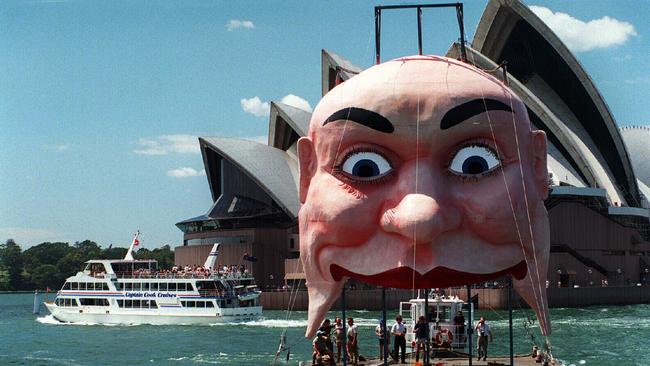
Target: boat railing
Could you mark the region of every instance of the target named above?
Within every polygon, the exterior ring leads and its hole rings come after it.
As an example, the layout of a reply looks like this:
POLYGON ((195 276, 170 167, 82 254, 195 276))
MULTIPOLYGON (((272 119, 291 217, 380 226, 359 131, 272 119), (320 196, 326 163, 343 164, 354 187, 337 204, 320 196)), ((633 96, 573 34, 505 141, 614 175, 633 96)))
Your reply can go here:
POLYGON ((214 297, 225 298, 227 293, 226 291, 222 290, 210 289, 206 289, 208 290, 198 290, 199 293, 201 297, 214 297))
POLYGON ((251 280, 255 278, 250 274, 242 274, 238 273, 234 274, 228 273, 227 274, 219 273, 191 272, 193 273, 179 272, 175 273, 169 272, 123 272, 115 271, 115 277, 122 279, 212 279, 235 280, 251 280))

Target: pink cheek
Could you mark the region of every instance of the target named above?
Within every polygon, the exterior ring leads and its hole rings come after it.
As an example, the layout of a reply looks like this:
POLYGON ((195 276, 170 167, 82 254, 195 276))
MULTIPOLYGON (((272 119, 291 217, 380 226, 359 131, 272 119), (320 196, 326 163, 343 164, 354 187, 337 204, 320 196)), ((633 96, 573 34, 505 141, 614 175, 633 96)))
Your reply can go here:
POLYGON ((379 212, 382 201, 376 198, 377 194, 372 192, 367 194, 330 176, 321 180, 317 190, 310 192, 309 199, 311 221, 318 221, 318 228, 314 232, 314 241, 324 243, 328 245, 355 246, 364 244, 379 228, 379 212))
POLYGON ((492 243, 499 243, 512 242, 518 238, 512 212, 507 194, 505 194, 498 189, 490 190, 490 192, 498 192, 497 194, 485 195, 482 187, 476 185, 471 187, 467 187, 461 196, 455 201, 460 203, 463 212, 464 226, 466 230, 470 230, 473 234, 483 239, 492 243))

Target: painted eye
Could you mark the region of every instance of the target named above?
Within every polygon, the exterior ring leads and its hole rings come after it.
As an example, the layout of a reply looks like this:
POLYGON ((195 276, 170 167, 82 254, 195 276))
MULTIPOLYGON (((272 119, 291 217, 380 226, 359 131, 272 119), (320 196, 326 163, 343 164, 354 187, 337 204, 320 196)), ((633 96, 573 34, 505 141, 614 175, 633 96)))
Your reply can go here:
POLYGON ((346 173, 352 176, 362 178, 372 178, 380 176, 390 172, 392 168, 389 162, 385 158, 378 154, 373 152, 357 152, 348 156, 343 163, 342 170, 346 173))
POLYGON ((479 175, 483 173, 488 172, 498 167, 501 163, 495 152, 491 149, 485 146, 479 145, 473 145, 462 148, 458 151, 453 158, 448 169, 453 173, 461 175, 479 175))

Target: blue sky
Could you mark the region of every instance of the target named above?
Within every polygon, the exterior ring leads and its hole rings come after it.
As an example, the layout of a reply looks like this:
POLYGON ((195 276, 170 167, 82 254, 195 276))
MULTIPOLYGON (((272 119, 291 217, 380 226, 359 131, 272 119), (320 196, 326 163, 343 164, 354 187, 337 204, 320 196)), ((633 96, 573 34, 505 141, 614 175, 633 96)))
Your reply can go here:
MULTIPOLYGON (((183 236, 174 223, 204 213, 212 203, 195 136, 216 135, 263 139, 268 129, 267 101, 283 99, 312 108, 320 98, 320 48, 330 49, 364 68, 373 64, 373 5, 388 2, 298 1, 65 1, 9 1, 0 2, 0 231, 0 241, 13 238, 25 248, 44 241, 68 241, 95 240, 101 245, 127 246, 135 229, 141 229, 145 246, 180 245, 183 236)), ((569 44, 602 93, 619 124, 647 124, 650 113, 649 34, 650 1, 539 1, 525 3, 542 7, 536 10, 569 44)), ((414 11, 386 13, 382 29, 382 54, 387 58, 417 53, 414 11)), ((424 52, 442 54, 458 36, 453 11, 424 11, 424 52)), ((470 1, 465 3, 465 25, 471 41, 486 1, 470 1)))

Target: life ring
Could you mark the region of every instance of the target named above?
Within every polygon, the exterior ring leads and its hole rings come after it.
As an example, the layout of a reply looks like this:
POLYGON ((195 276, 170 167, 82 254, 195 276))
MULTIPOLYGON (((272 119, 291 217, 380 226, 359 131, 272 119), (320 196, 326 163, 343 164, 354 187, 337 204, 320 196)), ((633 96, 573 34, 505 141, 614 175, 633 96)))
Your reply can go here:
POLYGON ((436 343, 440 345, 442 344, 446 344, 450 345, 453 339, 453 335, 452 332, 445 328, 443 328, 437 332, 435 336, 436 343))

